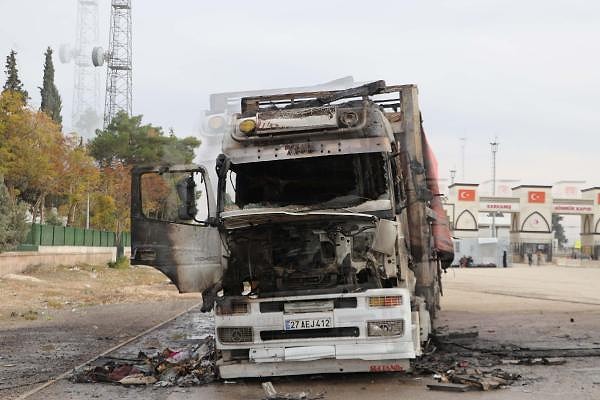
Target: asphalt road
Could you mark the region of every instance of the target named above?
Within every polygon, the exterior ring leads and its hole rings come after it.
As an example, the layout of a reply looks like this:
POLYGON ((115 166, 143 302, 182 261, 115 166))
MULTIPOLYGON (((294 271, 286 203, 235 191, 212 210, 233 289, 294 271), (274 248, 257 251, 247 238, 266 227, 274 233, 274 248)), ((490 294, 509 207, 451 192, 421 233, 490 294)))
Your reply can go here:
MULTIPOLYGON (((478 342, 485 344, 509 344, 527 347, 555 349, 585 349, 600 346, 600 269, 546 266, 538 267, 519 266, 506 269, 452 269, 444 277, 443 309, 437 325, 447 325, 451 330, 476 327, 479 332, 478 342)), ((521 374, 524 378, 508 388, 489 392, 449 393, 428 391, 426 384, 434 381, 428 376, 417 377, 399 374, 364 374, 292 377, 272 379, 273 384, 281 392, 309 391, 313 393, 324 392, 327 400, 368 399, 454 399, 458 397, 472 399, 600 399, 600 357, 567 358, 567 364, 556 366, 502 366, 507 370, 521 374)), ((87 399, 91 398, 154 399, 260 399, 264 397, 260 384, 261 380, 249 379, 226 383, 220 382, 193 388, 156 388, 150 387, 132 388, 103 384, 76 384, 62 380, 29 397, 35 399, 87 399)), ((211 323, 205 315, 192 313, 156 334, 163 343, 176 332, 187 331, 186 335, 201 334, 211 331, 211 323)), ((129 352, 141 344, 131 343, 129 352)))

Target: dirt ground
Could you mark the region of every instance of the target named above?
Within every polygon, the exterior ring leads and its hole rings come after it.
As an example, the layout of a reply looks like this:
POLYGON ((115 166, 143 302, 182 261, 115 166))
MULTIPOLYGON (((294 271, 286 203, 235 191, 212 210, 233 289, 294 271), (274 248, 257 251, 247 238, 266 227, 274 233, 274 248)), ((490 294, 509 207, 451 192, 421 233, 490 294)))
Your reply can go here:
MULTIPOLYGON (((447 325, 451 330, 476 327, 480 336, 473 340, 472 346, 509 345, 530 348, 560 349, 568 356, 570 349, 600 349, 600 269, 549 266, 537 267, 518 266, 506 269, 452 269, 444 276, 445 294, 438 325, 447 325)), ((327 400, 367 397, 371 400, 396 398, 443 399, 465 398, 472 399, 600 399, 600 357, 583 357, 567 357, 567 364, 554 366, 503 365, 506 371, 519 373, 523 378, 508 388, 489 392, 449 393, 428 391, 425 384, 433 382, 430 376, 415 376, 399 374, 372 374, 326 375, 279 378, 272 380, 276 388, 282 392, 307 391, 314 393, 324 392, 327 400)), ((2 363, 20 365, 24 360, 29 364, 21 369, 21 374, 30 376, 31 381, 48 376, 50 372, 41 375, 34 368, 64 372, 69 360, 74 366, 76 356, 94 353, 87 347, 90 342, 104 342, 90 325, 107 324, 102 330, 131 334, 142 325, 149 325, 149 319, 176 313, 180 308, 168 298, 160 303, 125 304, 83 307, 88 311, 87 318, 75 318, 66 310, 58 310, 68 315, 60 323, 57 317, 50 321, 23 321, 19 324, 31 323, 30 329, 20 328, 13 336, 12 342, 5 346, 6 334, 12 329, 3 329, 0 333, 3 341, 1 356, 10 355, 12 359, 0 358, 0 398, 11 398, 23 390, 5 389, 16 376, 7 372, 17 367, 1 367, 2 363), (49 326, 56 332, 61 328, 65 336, 54 335, 50 344, 44 330, 49 326), (53 368, 47 358, 58 359, 66 357, 59 368, 53 368), (29 340, 27 351, 17 342, 24 337, 29 340), (157 304, 167 308, 159 313, 157 304), (43 345, 53 345, 45 353, 43 345)), ((90 398, 159 399, 260 399, 264 396, 258 379, 240 379, 230 383, 219 382, 200 387, 184 388, 125 387, 105 384, 75 384, 63 379, 30 397, 36 399, 86 399, 90 398)), ((212 332, 212 320, 195 309, 155 332, 119 350, 116 354, 132 354, 149 343, 176 346, 212 332)), ((102 343, 106 349, 110 343, 102 343)))
POLYGON ((78 265, 69 267, 63 266, 52 268, 33 268, 23 274, 0 277, 0 398, 12 398, 30 389, 38 382, 43 382, 64 372, 100 353, 187 309, 200 301, 199 295, 180 295, 163 274, 151 268, 112 269, 105 266, 78 265))
MULTIPOLYGON (((155 269, 147 267, 111 268, 105 265, 74 265, 76 266, 40 267, 33 267, 21 274, 11 274, 0 277, 0 325, 5 326, 18 326, 29 321, 40 320, 51 321, 64 315, 63 311, 76 312, 95 305, 101 305, 163 300, 181 298, 176 289, 164 275, 155 269)), ((187 298, 199 298, 199 295, 183 295, 187 298)))

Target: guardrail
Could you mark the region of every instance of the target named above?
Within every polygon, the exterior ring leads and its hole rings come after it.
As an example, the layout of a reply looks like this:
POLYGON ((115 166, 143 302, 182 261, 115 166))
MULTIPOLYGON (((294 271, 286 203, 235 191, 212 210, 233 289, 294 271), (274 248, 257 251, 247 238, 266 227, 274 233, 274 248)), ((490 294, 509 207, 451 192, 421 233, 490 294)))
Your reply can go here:
MULTIPOLYGON (((112 247, 116 246, 116 232, 70 227, 36 224, 32 224, 24 242, 18 248, 19 251, 37 251, 39 246, 77 246, 100 247, 112 247)), ((129 232, 122 232, 122 245, 126 247, 131 245, 131 236, 129 232)))

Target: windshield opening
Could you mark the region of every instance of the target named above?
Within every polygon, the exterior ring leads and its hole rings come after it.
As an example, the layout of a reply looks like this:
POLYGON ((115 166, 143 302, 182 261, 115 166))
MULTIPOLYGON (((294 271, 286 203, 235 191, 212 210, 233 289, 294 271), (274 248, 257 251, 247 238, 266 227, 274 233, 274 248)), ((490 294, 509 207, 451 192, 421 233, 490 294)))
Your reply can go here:
POLYGON ((274 208, 292 205, 308 206, 317 205, 330 207, 355 205, 370 200, 376 200, 387 194, 387 185, 385 161, 382 153, 342 155, 259 162, 243 164, 232 164, 227 175, 226 192, 224 202, 226 211, 249 208, 274 208))
POLYGON ((227 246, 230 255, 228 268, 224 275, 223 286, 225 295, 241 295, 245 286, 249 285, 254 293, 261 297, 302 294, 308 291, 312 293, 333 293, 353 291, 360 289, 380 287, 381 274, 374 266, 384 264, 383 254, 370 251, 375 233, 375 226, 373 222, 359 219, 330 217, 308 222, 288 223, 276 223, 235 230, 227 238, 227 246))

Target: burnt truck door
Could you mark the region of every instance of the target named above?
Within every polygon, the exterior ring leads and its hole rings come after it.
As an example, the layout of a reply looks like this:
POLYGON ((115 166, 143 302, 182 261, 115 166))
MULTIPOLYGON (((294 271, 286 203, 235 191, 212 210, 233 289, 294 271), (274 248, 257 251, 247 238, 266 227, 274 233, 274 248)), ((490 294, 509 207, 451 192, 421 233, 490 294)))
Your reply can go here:
POLYGON ((182 293, 201 292, 220 282, 222 276, 221 253, 221 243, 216 222, 216 205, 207 170, 203 166, 191 165, 182 166, 138 167, 132 171, 131 225, 132 243, 132 264, 153 266, 166 274, 182 293))

